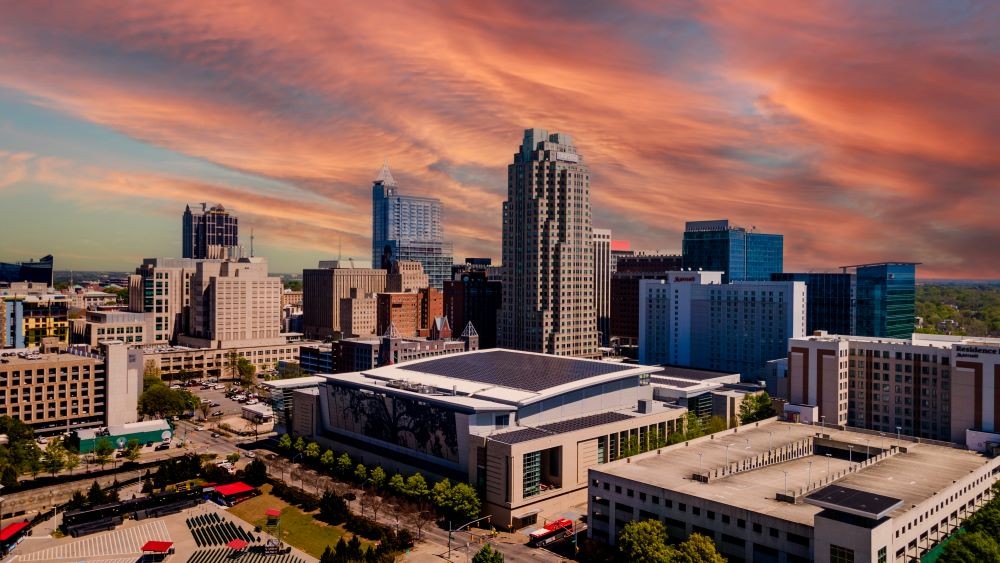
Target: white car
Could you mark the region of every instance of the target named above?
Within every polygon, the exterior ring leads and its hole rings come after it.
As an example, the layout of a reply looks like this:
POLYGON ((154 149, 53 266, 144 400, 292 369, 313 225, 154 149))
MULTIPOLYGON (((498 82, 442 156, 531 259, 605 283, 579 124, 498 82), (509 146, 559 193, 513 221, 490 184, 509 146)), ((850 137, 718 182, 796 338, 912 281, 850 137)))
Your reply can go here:
POLYGON ((205 429, 204 426, 198 425, 197 427, 196 425, 194 429, 197 431, 202 431, 205 429))
POLYGON ((182 387, 182 386, 178 384, 174 384, 170 386, 170 389, 181 389, 182 387))
POLYGON ((258 404, 259 401, 256 399, 248 399, 245 404, 248 405, 253 405, 258 404))
POLYGON ((256 458, 256 456, 255 452, 251 451, 246 451, 245 453, 244 451, 244 456, 251 459, 256 458))

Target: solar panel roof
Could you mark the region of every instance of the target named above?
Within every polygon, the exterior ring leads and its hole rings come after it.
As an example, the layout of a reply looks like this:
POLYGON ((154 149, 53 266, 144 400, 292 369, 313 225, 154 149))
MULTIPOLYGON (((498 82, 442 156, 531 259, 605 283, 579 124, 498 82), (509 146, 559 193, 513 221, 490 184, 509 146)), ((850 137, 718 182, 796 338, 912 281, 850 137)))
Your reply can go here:
POLYGON ((814 505, 850 513, 875 519, 880 518, 902 504, 902 500, 900 499, 842 486, 832 485, 823 488, 807 496, 806 502, 814 505))
POLYGON ((637 366, 527 353, 496 349, 475 353, 446 356, 407 364, 400 369, 537 392, 591 377, 633 369, 637 366))
POLYGON ((571 432, 591 427, 633 418, 627 414, 619 412, 606 412, 557 422, 540 425, 536 427, 527 427, 491 436, 493 440, 508 444, 514 444, 553 435, 571 432))
POLYGON ((650 378, 651 382, 654 383, 669 385, 678 388, 687 388, 699 385, 699 382, 688 381, 654 376, 650 378))

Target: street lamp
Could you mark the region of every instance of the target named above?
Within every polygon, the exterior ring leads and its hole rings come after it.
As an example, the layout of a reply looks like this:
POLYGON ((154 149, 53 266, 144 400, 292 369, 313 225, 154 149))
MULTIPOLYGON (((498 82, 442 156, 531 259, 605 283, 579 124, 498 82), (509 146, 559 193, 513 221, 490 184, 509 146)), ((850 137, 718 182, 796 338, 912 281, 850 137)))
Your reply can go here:
POLYGON ((788 492, 787 481, 788 473, 786 470, 781 470, 784 475, 784 492, 787 496, 788 492))
POLYGON ((750 448, 750 441, 749 439, 745 439, 746 445, 745 449, 749 450, 750 448))
POLYGON ((870 440, 866 440, 866 461, 870 456, 870 441, 872 440, 868 439, 870 440))
POLYGON ((896 427, 897 433, 897 448, 899 448, 900 444, 901 425, 896 427))
POLYGON ((885 433, 883 432, 879 432, 879 434, 881 438, 881 450, 884 451, 885 449, 884 443, 885 437, 885 433))
POLYGON ((807 490, 811 485, 811 470, 813 462, 812 461, 808 461, 807 478, 807 490))
POLYGON ((854 445, 848 445, 849 453, 849 462, 853 464, 853 453, 854 445))
POLYGON ((830 472, 830 463, 832 456, 832 454, 828 453, 824 455, 826 455, 828 463, 827 473, 829 474, 830 472))
POLYGON ((729 462, 729 449, 731 445, 732 444, 727 444, 725 445, 726 451, 726 462, 727 470, 728 472, 729 462))
POLYGON ((769 451, 773 449, 773 434, 770 430, 768 433, 769 437, 769 447, 768 449, 769 451))
POLYGON ((820 417, 821 421, 821 428, 825 428, 825 415, 820 417))
POLYGON ((703 469, 703 462, 702 464, 703 458, 703 453, 701 452, 698 453, 699 459, 699 471, 700 473, 703 469))

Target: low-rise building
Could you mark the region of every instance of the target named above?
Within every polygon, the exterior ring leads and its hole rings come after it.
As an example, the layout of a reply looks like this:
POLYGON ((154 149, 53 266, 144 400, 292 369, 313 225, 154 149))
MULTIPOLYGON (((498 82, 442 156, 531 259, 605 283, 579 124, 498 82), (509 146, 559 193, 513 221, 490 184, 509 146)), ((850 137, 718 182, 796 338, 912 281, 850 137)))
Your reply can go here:
POLYGON ((297 362, 299 357, 299 348, 302 342, 288 338, 284 343, 267 345, 223 348, 196 348, 181 346, 148 346, 139 349, 143 357, 143 365, 158 368, 165 379, 175 377, 183 371, 194 377, 214 377, 219 378, 232 377, 229 358, 233 354, 247 358, 260 371, 273 369, 279 362, 297 362))
POLYGON ((902 440, 869 432, 846 431, 808 425, 776 422, 772 419, 651 452, 620 462, 589 469, 588 522, 590 537, 612 544, 629 521, 655 519, 664 523, 671 540, 682 541, 694 532, 709 537, 730 562, 758 561, 841 563, 846 561, 897 562, 917 561, 991 498, 991 488, 1000 477, 1000 460, 948 445, 902 440))
POLYGON ((68 314, 70 305, 70 297, 60 294, 49 293, 45 290, 25 292, 15 289, 7 288, 0 295, 0 348, 30 348, 39 346, 44 338, 54 338, 63 343, 68 343, 70 334, 68 314))
POLYGON ((0 353, 0 416, 9 416, 19 419, 40 435, 55 435, 80 429, 122 424, 137 421, 138 396, 141 390, 141 369, 122 342, 104 341, 101 354, 75 353, 39 353, 34 350, 0 353))
MULTIPOLYGON (((656 368, 498 349, 491 349, 407 362, 354 373, 323 375, 316 393, 296 391, 294 418, 305 417, 315 420, 314 437, 391 470, 414 471, 471 482, 485 490, 483 510, 496 526, 509 529, 525 527, 557 514, 586 501, 587 469, 664 444, 669 434, 682 430, 686 409, 654 402, 648 374, 656 368)), ((297 431, 306 426, 295 421, 297 431)))
POLYGON ((72 333, 72 340, 74 344, 84 344, 92 348, 96 348, 101 340, 112 339, 120 340, 129 345, 139 345, 151 343, 152 335, 151 325, 153 320, 152 314, 123 311, 88 311, 84 319, 75 319, 71 321, 72 333))

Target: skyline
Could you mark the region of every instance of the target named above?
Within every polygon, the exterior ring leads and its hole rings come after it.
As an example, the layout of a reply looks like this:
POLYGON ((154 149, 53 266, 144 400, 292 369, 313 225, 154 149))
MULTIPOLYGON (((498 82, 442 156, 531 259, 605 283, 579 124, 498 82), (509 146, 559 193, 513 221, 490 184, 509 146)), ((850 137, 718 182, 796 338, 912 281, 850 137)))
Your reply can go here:
POLYGON ((253 228, 257 255, 267 256, 273 272, 298 272, 338 253, 363 261, 370 252, 371 183, 386 158, 403 192, 442 199, 446 240, 454 242, 457 262, 468 256, 498 257, 507 165, 525 128, 537 127, 571 134, 590 168, 594 224, 639 249, 678 252, 685 221, 728 218, 736 224, 785 235, 785 271, 832 271, 844 264, 902 260, 922 262, 918 275, 927 278, 1000 278, 1000 261, 982 260, 983 250, 1000 244, 996 197, 1000 165, 992 153, 1000 135, 1000 87, 996 79, 1000 7, 972 2, 783 5, 779 15, 770 3, 645 5, 588 3, 402 6, 297 4, 228 6, 183 2, 155 6, 89 2, 54 7, 8 2, 0 26, 0 188, 6 212, 0 260, 19 261, 53 253, 59 270, 133 270, 145 256, 180 256, 181 213, 188 202, 217 201, 239 214, 245 249, 253 228))

